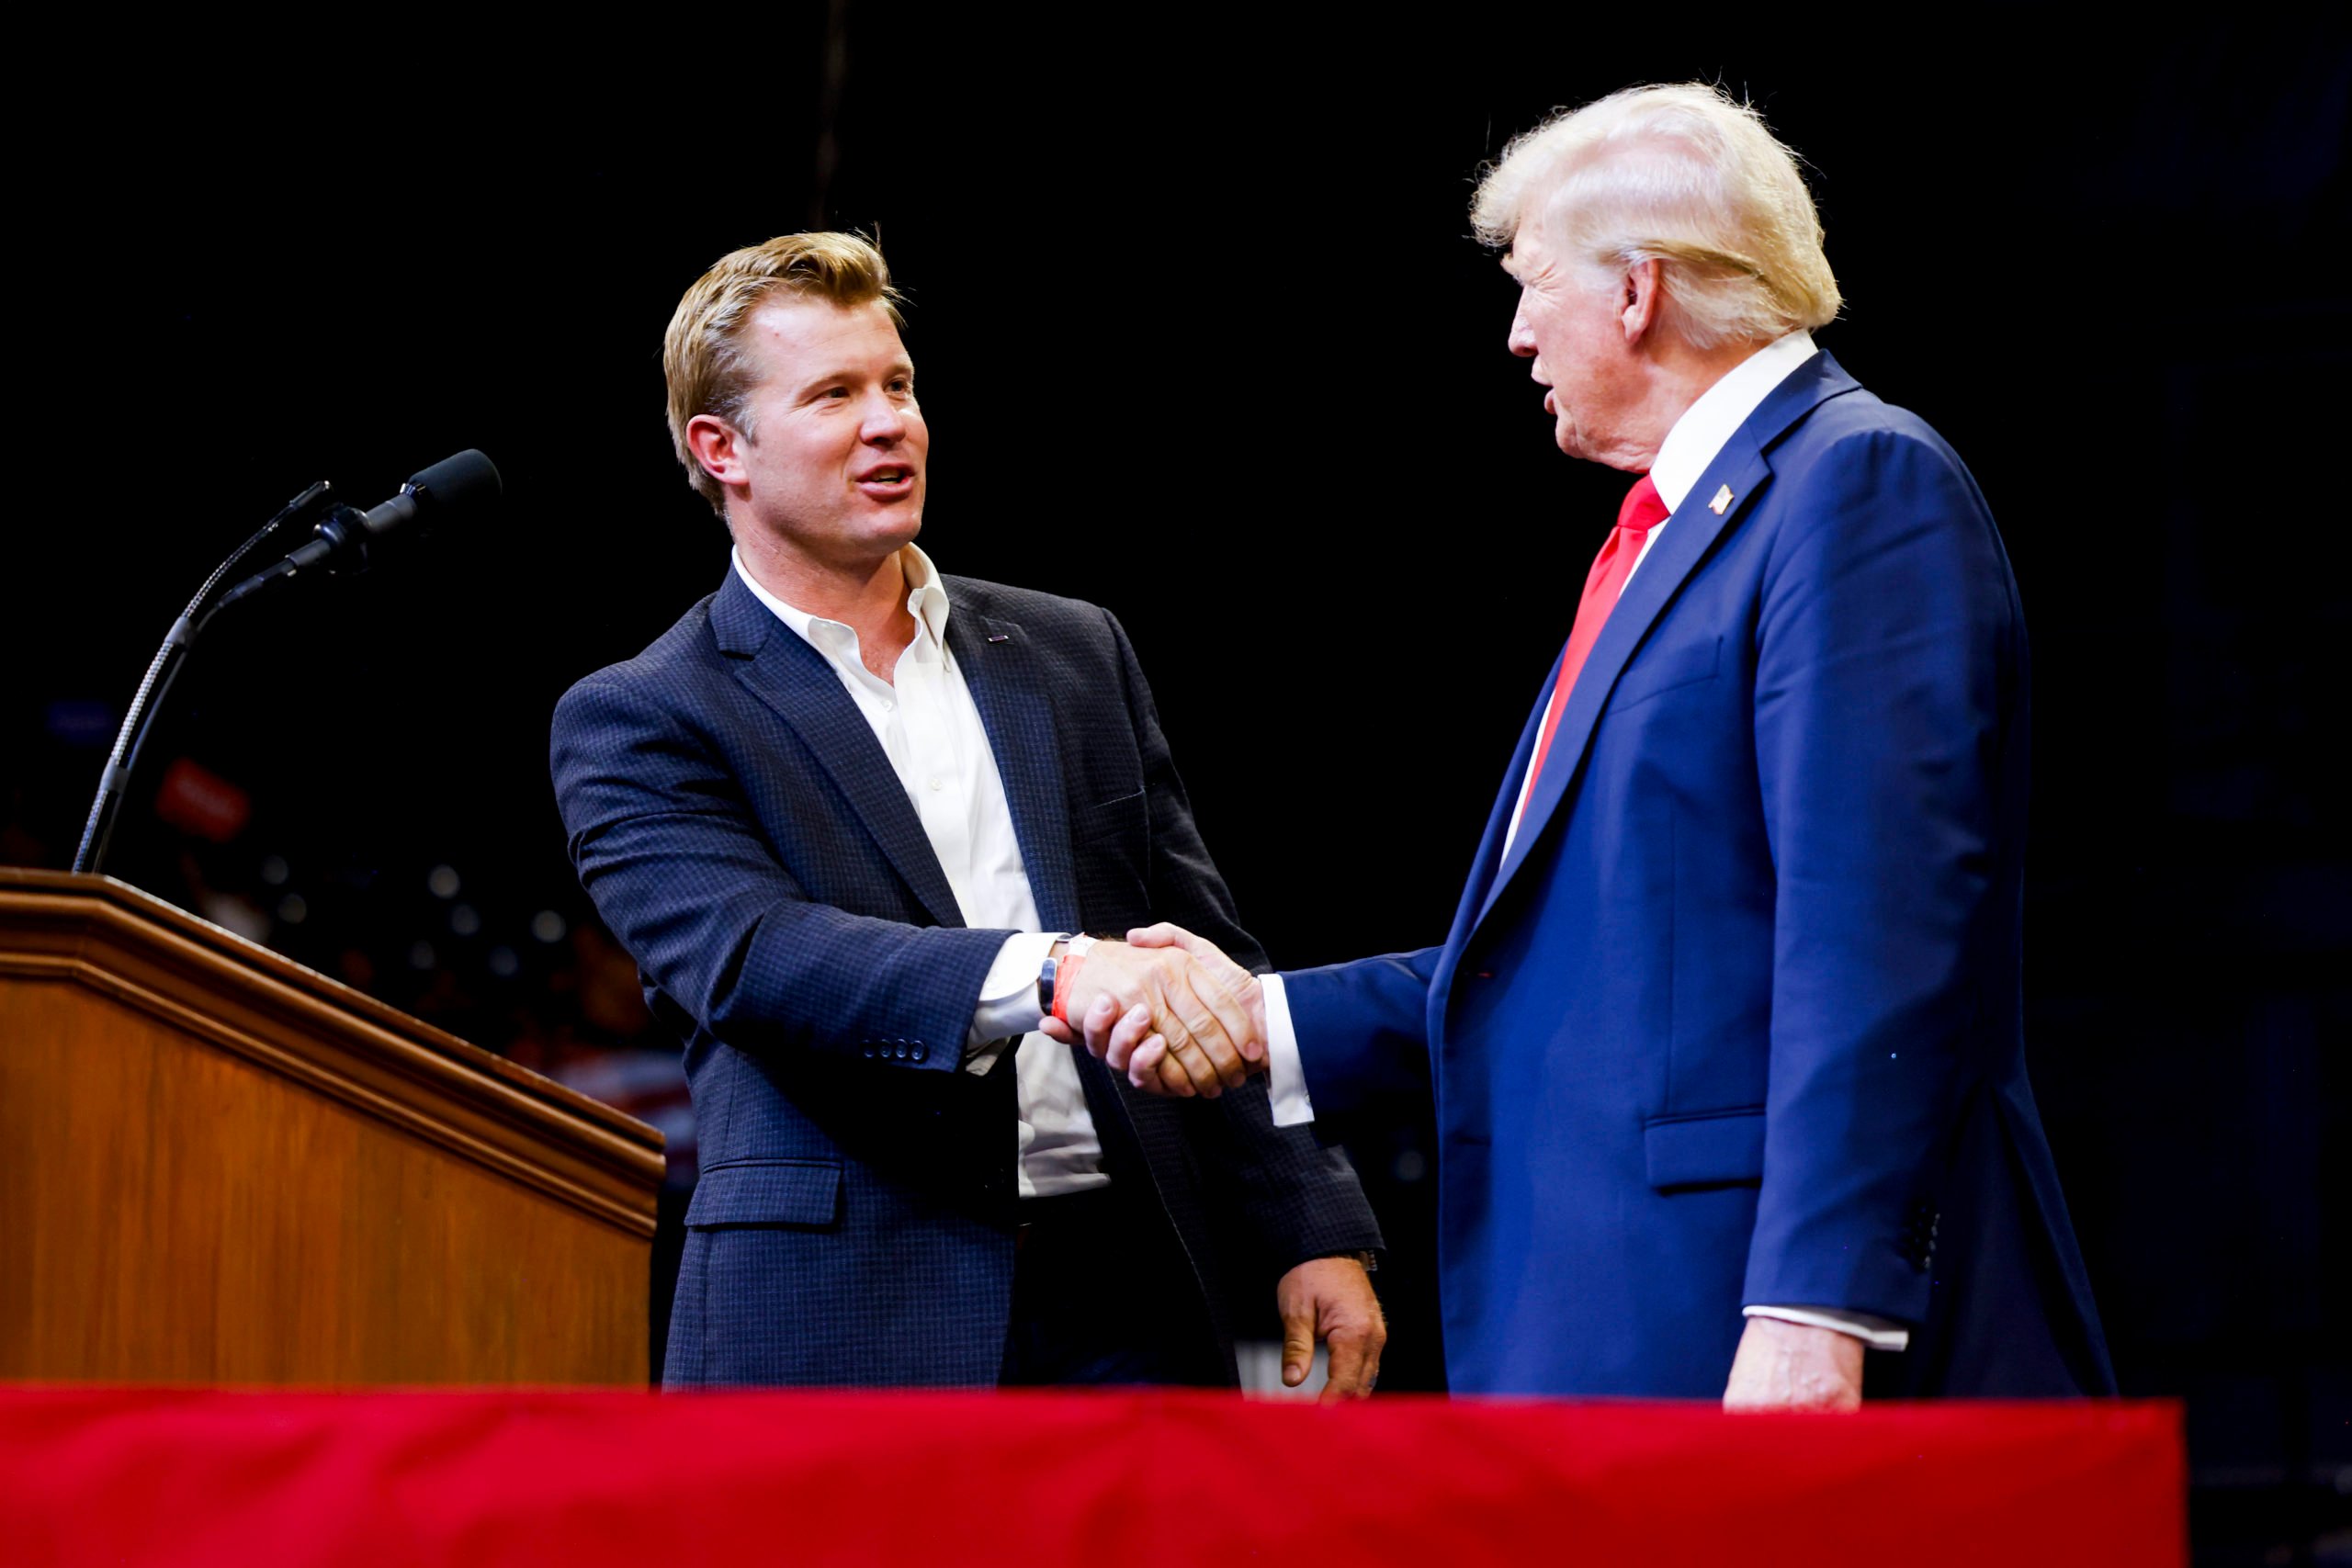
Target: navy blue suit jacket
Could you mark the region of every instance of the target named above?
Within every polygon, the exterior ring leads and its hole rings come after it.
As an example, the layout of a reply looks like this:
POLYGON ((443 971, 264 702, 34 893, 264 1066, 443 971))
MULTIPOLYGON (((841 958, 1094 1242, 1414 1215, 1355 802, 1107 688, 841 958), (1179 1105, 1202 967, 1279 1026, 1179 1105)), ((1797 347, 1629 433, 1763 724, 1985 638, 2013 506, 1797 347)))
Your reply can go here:
POLYGON ((1913 1327, 1907 1353, 1872 1359, 1872 1392, 2026 1395, 2112 1389, 2103 1341, 2024 1067, 2020 1011, 2020 885, 2027 805, 2027 645, 2013 578, 1987 507, 1959 457, 1917 416, 1885 405, 1818 355, 1770 393, 1700 479, 1628 585, 1585 663, 1509 854, 1501 845, 1551 685, 1539 695, 1498 797, 1445 945, 1284 977, 1317 1117, 1344 1119, 1391 1095, 1436 1097, 1446 1360, 1454 1391, 1719 1397, 1749 1304, 1815 1305, 1875 1314, 1913 1327))
MULTIPOLYGON (((641 967, 653 1013, 684 1042, 702 1158, 664 1377, 673 1384, 989 1384, 996 1380, 1008 1330, 1017 1206, 1013 1053, 984 1077, 959 1069, 978 996, 1008 931, 968 929, 888 758, 831 667, 734 575, 638 658, 585 678, 561 699, 553 725, 552 773, 574 863, 601 915, 641 967)), ((1253 968, 1263 964, 1199 837, 1138 665, 1116 620, 1091 604, 951 577, 947 645, 977 702, 1001 773, 1035 901, 1047 929, 1116 932, 1162 918, 1203 932, 1253 968)), ((1205 1304, 1142 1303, 1173 1333, 1215 1334, 1230 1357, 1222 1259, 1235 1258, 1264 1284, 1306 1258, 1381 1245, 1352 1170, 1305 1130, 1274 1130, 1262 1086, 1180 1103, 1136 1094, 1080 1050, 1075 1053, 1113 1180, 1148 1191, 1193 1264, 1205 1304), (1217 1209, 1238 1217, 1238 1252, 1210 1224, 1217 1209)))

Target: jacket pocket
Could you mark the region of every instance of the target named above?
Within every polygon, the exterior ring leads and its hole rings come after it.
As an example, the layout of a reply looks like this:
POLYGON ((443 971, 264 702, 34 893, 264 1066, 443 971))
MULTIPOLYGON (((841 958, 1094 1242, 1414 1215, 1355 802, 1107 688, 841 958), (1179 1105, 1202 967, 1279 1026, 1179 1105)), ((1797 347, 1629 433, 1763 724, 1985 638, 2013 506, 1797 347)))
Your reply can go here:
POLYGON ((1148 823, 1148 808, 1146 791, 1140 790, 1078 808, 1071 817, 1071 830, 1074 839, 1121 838, 1141 833, 1148 823))
POLYGON ((1124 928, 1150 919, 1148 892, 1151 840, 1148 792, 1141 790, 1082 807, 1072 813, 1070 829, 1081 918, 1091 929, 1124 928))
POLYGON ((1610 694, 1603 716, 1652 699, 1668 691, 1713 679, 1718 671, 1721 638, 1699 646, 1688 647, 1638 659, 1621 677, 1610 694))
POLYGON ((831 1161, 770 1159, 730 1162, 703 1170, 684 1224, 689 1228, 748 1225, 831 1226, 839 1219, 841 1165, 831 1161))
POLYGON ((1651 1186, 1661 1190, 1760 1183, 1765 1141, 1765 1115, 1760 1108, 1657 1117, 1645 1123, 1644 1137, 1647 1178, 1651 1186))

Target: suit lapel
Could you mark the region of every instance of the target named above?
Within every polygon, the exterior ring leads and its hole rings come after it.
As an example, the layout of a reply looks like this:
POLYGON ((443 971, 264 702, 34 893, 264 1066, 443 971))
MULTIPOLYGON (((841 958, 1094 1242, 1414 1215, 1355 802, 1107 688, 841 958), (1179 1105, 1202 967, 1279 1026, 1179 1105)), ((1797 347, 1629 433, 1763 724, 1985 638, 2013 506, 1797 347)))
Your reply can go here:
POLYGON ((1621 672, 1692 571, 1709 554, 1717 539, 1753 504, 1771 475, 1766 454, 1783 434, 1819 403, 1857 386, 1825 353, 1792 372, 1733 435, 1690 491, 1623 592, 1581 669, 1511 845, 1479 907, 1479 920, 1490 910, 1577 782, 1599 717, 1621 672), (1719 513, 1709 502, 1725 491, 1729 498, 1719 513))
POLYGON ((777 620, 731 570, 712 605, 710 621, 715 637, 740 682, 795 730, 851 805, 860 822, 935 921, 944 926, 962 927, 963 916, 918 817, 873 730, 825 657, 777 620))
POLYGON ((1018 623, 988 617, 965 604, 950 607, 947 646, 980 715, 1004 790, 1030 886, 1044 930, 1075 931, 1082 929, 1061 758, 1066 741, 1057 736, 1055 719, 1035 649, 1018 623))

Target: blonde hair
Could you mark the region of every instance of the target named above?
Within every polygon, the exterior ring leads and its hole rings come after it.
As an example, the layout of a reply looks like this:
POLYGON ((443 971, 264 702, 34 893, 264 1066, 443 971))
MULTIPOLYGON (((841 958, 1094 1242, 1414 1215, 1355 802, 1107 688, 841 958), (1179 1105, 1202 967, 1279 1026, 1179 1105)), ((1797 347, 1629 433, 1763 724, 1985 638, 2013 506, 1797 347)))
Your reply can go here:
POLYGON ((1822 247, 1824 231, 1792 152, 1774 137, 1754 108, 1707 85, 1630 88, 1555 117, 1509 142, 1500 160, 1484 171, 1472 203, 1473 226, 1487 244, 1507 247, 1532 213, 1544 225, 1544 238, 1597 284, 1647 258, 1660 263, 1668 317, 1684 341, 1702 350, 1731 341, 1763 341, 1833 321, 1843 301, 1822 247))
POLYGON ((758 384, 758 371, 742 347, 741 330, 754 310, 776 293, 789 293, 851 308, 879 300, 903 332, 902 296, 892 287, 886 260, 875 243, 859 234, 821 231, 785 235, 727 254, 685 291, 664 333, 662 362, 667 389, 667 419, 675 454, 694 488, 724 517, 724 488, 697 462, 687 443, 686 425, 695 415, 710 414, 751 435, 750 396, 758 384))

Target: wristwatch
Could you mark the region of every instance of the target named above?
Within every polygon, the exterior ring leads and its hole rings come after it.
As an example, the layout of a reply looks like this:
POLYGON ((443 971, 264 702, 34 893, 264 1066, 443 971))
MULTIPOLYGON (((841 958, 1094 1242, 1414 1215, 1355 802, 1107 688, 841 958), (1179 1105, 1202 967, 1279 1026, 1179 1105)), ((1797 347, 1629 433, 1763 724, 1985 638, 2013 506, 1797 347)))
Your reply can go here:
MULTIPOLYGON (((1057 976, 1060 964, 1049 947, 1047 956, 1043 960, 1037 985, 1041 1019, 1052 1017, 1057 976)), ((1067 958, 1082 958, 1099 939, 1083 933, 1064 933, 1057 936, 1056 941, 1065 948, 1067 958)))
POLYGON ((1370 1249, 1355 1249, 1340 1251, 1318 1256, 1323 1258, 1353 1259, 1368 1273, 1376 1272, 1380 1264, 1378 1252, 1370 1249))
POLYGON ((1037 996, 1041 1020, 1051 1019, 1053 1012, 1058 962, 1049 950, 1042 963, 1037 986, 1037 996))

